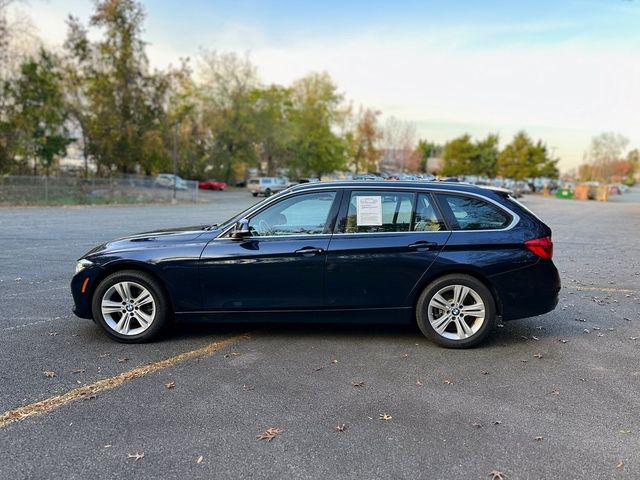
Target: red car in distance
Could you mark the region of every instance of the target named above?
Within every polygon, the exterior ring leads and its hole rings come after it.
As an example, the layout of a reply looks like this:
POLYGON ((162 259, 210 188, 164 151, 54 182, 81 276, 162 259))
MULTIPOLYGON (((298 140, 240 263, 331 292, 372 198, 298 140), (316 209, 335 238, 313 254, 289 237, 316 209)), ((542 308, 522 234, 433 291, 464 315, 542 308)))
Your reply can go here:
POLYGON ((201 189, 205 189, 222 191, 226 189, 228 185, 224 182, 213 180, 207 180, 205 181, 199 181, 198 186, 201 189))

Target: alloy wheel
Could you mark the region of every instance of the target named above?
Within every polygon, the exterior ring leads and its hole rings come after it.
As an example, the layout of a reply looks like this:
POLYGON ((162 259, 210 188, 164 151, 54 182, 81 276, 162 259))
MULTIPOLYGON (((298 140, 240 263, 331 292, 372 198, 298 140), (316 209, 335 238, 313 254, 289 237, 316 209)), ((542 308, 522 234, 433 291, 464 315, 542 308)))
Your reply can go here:
POLYGON ((454 284, 445 286, 436 292, 430 300, 428 306, 428 319, 435 332, 441 336, 450 340, 463 340, 469 338, 478 332, 484 323, 486 316, 486 307, 480 295, 473 289, 465 285, 454 284))
POLYGON ((156 302, 148 289, 136 282, 130 281, 121 281, 109 287, 102 297, 100 308, 104 319, 108 327, 120 335, 132 336, 141 334, 151 326, 156 316, 156 302))

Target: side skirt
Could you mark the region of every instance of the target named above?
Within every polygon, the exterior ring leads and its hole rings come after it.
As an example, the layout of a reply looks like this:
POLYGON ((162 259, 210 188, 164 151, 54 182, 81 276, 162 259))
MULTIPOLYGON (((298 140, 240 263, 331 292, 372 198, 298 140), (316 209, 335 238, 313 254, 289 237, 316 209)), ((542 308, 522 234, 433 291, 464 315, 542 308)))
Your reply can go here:
POLYGON ((389 308, 337 309, 305 310, 253 310, 217 311, 175 312, 176 322, 183 323, 259 323, 263 322, 278 323, 342 323, 379 324, 411 324, 414 320, 413 309, 409 307, 393 307, 389 308))

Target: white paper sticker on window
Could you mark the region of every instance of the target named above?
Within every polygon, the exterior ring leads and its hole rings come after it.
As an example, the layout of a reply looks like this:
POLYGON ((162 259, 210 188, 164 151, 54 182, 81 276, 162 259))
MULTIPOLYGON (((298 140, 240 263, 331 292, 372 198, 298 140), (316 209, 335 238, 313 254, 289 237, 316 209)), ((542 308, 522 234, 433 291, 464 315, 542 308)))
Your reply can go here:
POLYGON ((357 226, 382 226, 382 204, 380 196, 357 196, 357 226))

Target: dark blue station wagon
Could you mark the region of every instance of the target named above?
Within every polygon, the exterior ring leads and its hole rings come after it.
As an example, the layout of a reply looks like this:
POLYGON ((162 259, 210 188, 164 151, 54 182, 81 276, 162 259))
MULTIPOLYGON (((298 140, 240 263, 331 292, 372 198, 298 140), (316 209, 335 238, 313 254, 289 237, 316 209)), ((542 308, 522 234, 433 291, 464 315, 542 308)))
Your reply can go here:
POLYGON ((297 185, 266 199, 222 224, 151 232, 115 240, 94 248, 79 260, 71 283, 76 315, 94 320, 113 339, 125 342, 147 341, 159 333, 169 321, 219 321, 226 322, 291 321, 415 323, 433 342, 446 347, 470 347, 482 341, 498 322, 548 313, 557 305, 561 279, 552 261, 553 247, 550 228, 506 192, 459 184, 427 182, 335 182, 297 185))

